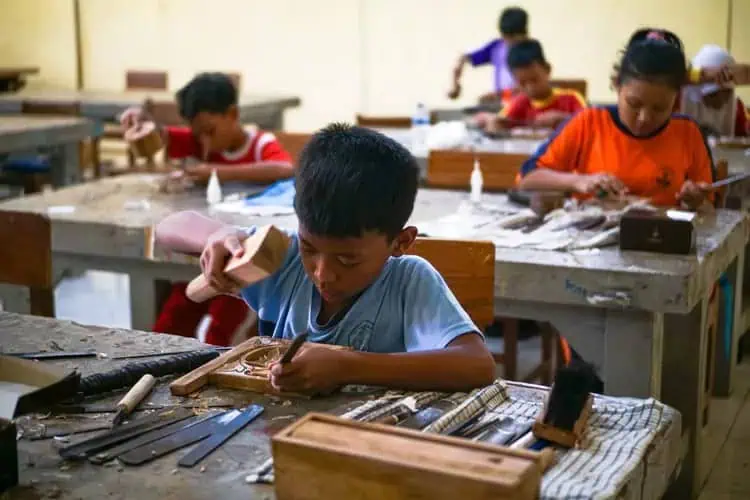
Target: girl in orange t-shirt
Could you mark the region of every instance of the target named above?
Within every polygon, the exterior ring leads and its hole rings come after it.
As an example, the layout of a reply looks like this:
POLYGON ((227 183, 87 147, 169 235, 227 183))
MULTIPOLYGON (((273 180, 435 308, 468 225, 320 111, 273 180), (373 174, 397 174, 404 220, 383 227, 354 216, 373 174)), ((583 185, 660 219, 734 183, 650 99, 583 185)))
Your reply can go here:
POLYGON ((678 46, 661 39, 646 39, 629 45, 616 69, 614 82, 617 93, 617 105, 586 109, 575 116, 555 133, 523 166, 520 188, 524 190, 549 190, 571 192, 583 197, 602 192, 617 194, 628 193, 649 199, 656 205, 668 206, 681 205, 694 209, 711 200, 708 185, 713 179, 713 169, 710 151, 697 124, 689 117, 671 113, 681 88, 687 77, 687 67, 684 54, 678 46))

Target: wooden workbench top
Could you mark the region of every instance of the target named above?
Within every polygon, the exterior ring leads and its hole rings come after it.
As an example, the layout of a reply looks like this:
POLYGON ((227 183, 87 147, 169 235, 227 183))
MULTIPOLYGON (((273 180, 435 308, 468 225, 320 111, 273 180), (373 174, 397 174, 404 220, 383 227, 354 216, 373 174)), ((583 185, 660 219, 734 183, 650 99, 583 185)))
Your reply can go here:
MULTIPOLYGON (((617 306, 667 312, 689 312, 743 248, 750 235, 750 224, 744 213, 724 210, 702 217, 698 226, 697 253, 688 257, 640 252, 621 252, 617 247, 568 252, 497 247, 496 254, 496 297, 564 304, 568 303, 599 307, 617 306), (615 295, 619 297, 608 303, 608 297, 615 295)), ((0 203, 0 210, 15 210, 49 214, 53 224, 53 252, 133 259, 152 259, 151 227, 171 212, 189 209, 211 214, 205 202, 205 190, 199 188, 177 195, 158 193, 158 177, 151 175, 127 175, 88 183, 51 192, 0 203)), ((456 212, 459 204, 469 196, 464 192, 420 189, 411 221, 417 225, 456 212)), ((228 223, 242 226, 273 223, 292 230, 298 226, 296 216, 257 217, 228 213, 213 214, 228 223)), ((484 201, 497 205, 508 205, 505 195, 485 195, 484 201)))
MULTIPOLYGON (((150 500, 216 498, 226 499, 273 498, 273 486, 245 484, 244 477, 269 457, 269 436, 309 411, 332 411, 336 413, 360 404, 373 397, 374 393, 352 392, 331 397, 302 400, 288 400, 232 390, 204 389, 198 397, 176 398, 169 393, 166 380, 162 380, 141 407, 155 409, 172 405, 187 405, 198 408, 242 406, 253 403, 265 406, 265 413, 202 462, 202 466, 191 469, 177 468, 176 463, 184 451, 172 453, 141 467, 126 467, 116 462, 102 466, 63 462, 56 449, 63 444, 52 439, 42 440, 22 439, 18 442, 21 486, 15 488, 8 498, 19 499, 60 498, 71 499, 98 498, 150 500)), ((106 354, 110 357, 60 361, 40 361, 79 370, 84 375, 105 371, 127 362, 109 359, 117 355, 183 350, 201 347, 196 340, 169 335, 81 325, 73 322, 19 315, 0 312, 1 352, 25 352, 45 350, 83 351, 92 350, 106 354)), ((648 455, 611 486, 634 493, 633 499, 652 498, 666 487, 677 456, 673 451, 679 449, 679 416, 653 436, 648 455)), ((546 390, 540 387, 508 383, 511 398, 527 410, 541 407, 546 390)), ((113 415, 112 410, 120 394, 86 403, 88 419, 109 421, 113 415)), ((29 428, 41 423, 37 417, 21 417, 18 427, 29 428)), ((70 443, 85 437, 71 437, 70 443)), ((84 417, 69 415, 67 420, 84 417)))

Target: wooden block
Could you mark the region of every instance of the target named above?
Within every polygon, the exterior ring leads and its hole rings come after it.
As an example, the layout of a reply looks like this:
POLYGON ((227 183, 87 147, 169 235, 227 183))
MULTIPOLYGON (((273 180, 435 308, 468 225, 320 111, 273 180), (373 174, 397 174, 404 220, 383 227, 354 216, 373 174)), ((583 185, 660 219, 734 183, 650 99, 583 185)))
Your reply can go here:
MULTIPOLYGON (((288 251, 289 241, 287 235, 272 225, 260 227, 252 236, 243 241, 245 252, 241 257, 230 259, 225 268, 225 273, 244 286, 260 281, 277 271, 282 264, 288 251)), ((211 287, 205 277, 201 274, 189 283, 186 290, 186 296, 195 302, 203 302, 217 295, 217 291, 211 287)))
POLYGON ((575 422, 572 431, 558 428, 544 423, 543 418, 547 411, 546 405, 540 417, 532 426, 532 432, 535 437, 541 439, 545 439, 553 443, 569 448, 573 448, 579 443, 586 426, 592 410, 593 402, 593 397, 589 395, 582 409, 579 417, 575 422))
MULTIPOLYGON (((290 345, 291 341, 266 337, 254 337, 245 341, 211 361, 172 382, 170 389, 173 395, 184 396, 196 391, 207 384, 216 386, 269 394, 289 396, 303 396, 295 393, 280 393, 272 388, 268 380, 268 374, 267 365, 274 361, 278 361, 290 345)), ((342 346, 330 345, 324 346, 333 349, 349 349, 342 346)))
POLYGON ((696 233, 695 222, 696 218, 694 213, 675 210, 629 210, 622 217, 620 221, 620 249, 671 254, 686 255, 695 252, 696 233))
POLYGON ((124 138, 129 144, 130 148, 136 156, 144 158, 151 158, 163 148, 164 144, 162 140, 161 134, 154 122, 144 122, 125 131, 124 138))
POLYGON ((339 498, 356 498, 361 500, 406 499, 454 500, 458 498, 470 498, 475 500, 498 499, 536 499, 539 495, 544 459, 541 454, 526 450, 519 450, 390 426, 357 422, 323 414, 310 413, 272 437, 276 495, 279 500, 317 500, 339 498))

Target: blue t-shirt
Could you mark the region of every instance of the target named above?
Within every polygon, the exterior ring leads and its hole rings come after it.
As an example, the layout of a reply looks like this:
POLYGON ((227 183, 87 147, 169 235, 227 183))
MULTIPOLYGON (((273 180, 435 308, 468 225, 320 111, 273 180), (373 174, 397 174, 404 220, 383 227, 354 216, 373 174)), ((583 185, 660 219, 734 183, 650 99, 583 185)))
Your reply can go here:
POLYGON ((362 351, 384 353, 408 352, 443 348, 460 335, 479 331, 453 295, 440 275, 426 260, 415 256, 391 257, 385 264, 380 275, 356 300, 344 315, 325 325, 318 324, 317 320, 322 298, 304 270, 299 252, 299 242, 296 234, 292 234, 292 241, 281 269, 267 279, 244 288, 240 294, 258 314, 260 335, 290 339, 307 329, 309 336, 308 341, 346 346, 362 351))

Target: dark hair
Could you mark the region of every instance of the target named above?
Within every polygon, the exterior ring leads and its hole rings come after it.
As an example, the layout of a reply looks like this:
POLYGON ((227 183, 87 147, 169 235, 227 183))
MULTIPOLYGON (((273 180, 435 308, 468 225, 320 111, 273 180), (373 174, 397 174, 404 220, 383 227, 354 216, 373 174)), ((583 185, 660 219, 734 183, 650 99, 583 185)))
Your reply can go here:
POLYGON ((685 56, 682 50, 676 45, 661 39, 654 39, 646 38, 645 40, 633 42, 626 49, 620 62, 614 67, 615 73, 614 81, 617 85, 621 85, 632 79, 662 83, 679 92, 687 77, 687 70, 685 56))
POLYGON ((667 30, 656 28, 643 28, 635 31, 631 36, 626 47, 627 48, 637 42, 641 42, 647 40, 660 40, 678 47, 684 54, 684 47, 680 38, 674 33, 667 30))
POLYGON ((383 232, 391 241, 403 229, 412 213, 418 185, 419 169, 417 162, 407 149, 394 140, 373 130, 342 124, 331 124, 313 135, 300 154, 296 176, 296 191, 294 206, 300 223, 307 230, 316 235, 341 238, 362 236, 367 231, 383 232))
POLYGON ((498 26, 501 34, 510 36, 519 35, 527 35, 528 13, 520 7, 510 7, 503 10, 500 15, 498 22, 498 26))
POLYGON ((194 120, 195 116, 202 112, 219 114, 226 113, 231 107, 236 105, 238 100, 237 90, 231 79, 223 73, 200 73, 176 93, 176 97, 180 115, 188 121, 194 120))
POLYGON ((532 39, 521 41, 513 45, 508 52, 507 59, 507 64, 511 70, 527 67, 534 63, 538 63, 548 67, 548 62, 546 61, 543 49, 539 41, 532 39))

